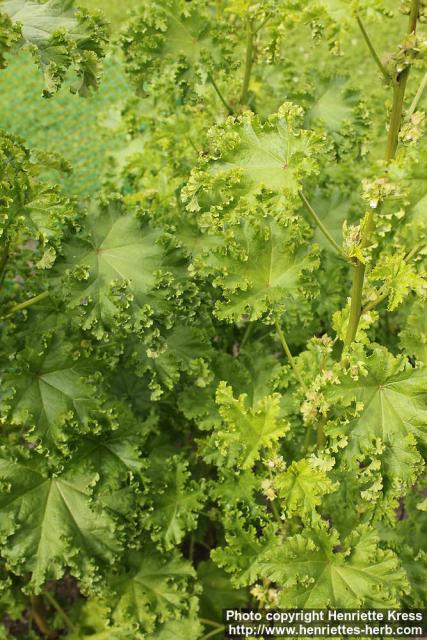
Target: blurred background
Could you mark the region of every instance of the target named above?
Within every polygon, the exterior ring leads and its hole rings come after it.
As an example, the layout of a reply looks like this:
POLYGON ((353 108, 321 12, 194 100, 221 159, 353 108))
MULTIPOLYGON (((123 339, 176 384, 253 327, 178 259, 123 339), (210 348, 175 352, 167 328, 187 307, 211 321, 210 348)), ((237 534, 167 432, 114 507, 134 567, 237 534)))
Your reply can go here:
MULTIPOLYGON (((72 175, 60 178, 55 173, 55 180, 61 182, 66 191, 88 197, 100 187, 102 171, 108 156, 123 140, 100 125, 103 119, 107 119, 114 109, 114 105, 120 104, 130 97, 131 91, 126 83, 122 65, 117 52, 110 54, 106 62, 99 91, 89 98, 79 98, 71 94, 66 85, 50 99, 42 99, 43 81, 42 75, 34 64, 29 53, 21 51, 8 59, 9 66, 0 73, 0 127, 23 138, 29 148, 57 152, 73 166, 72 175)), ((137 5, 138 0, 125 0, 118 2, 107 0, 81 0, 75 4, 89 9, 102 11, 110 22, 113 36, 117 34, 128 10, 137 5)))

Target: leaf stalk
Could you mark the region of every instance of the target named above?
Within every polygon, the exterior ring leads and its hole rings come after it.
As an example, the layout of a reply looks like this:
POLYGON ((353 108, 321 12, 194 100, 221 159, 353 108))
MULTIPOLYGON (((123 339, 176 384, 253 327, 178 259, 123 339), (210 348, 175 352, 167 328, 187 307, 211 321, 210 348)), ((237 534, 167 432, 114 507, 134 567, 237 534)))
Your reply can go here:
POLYGON ((74 625, 64 610, 54 597, 47 591, 43 591, 43 595, 46 599, 51 605, 59 614, 62 618, 68 630, 75 632, 77 629, 76 625, 74 625))
POLYGON ((232 108, 228 102, 227 102, 218 86, 213 77, 209 72, 208 77, 208 78, 212 85, 220 100, 223 105, 227 110, 230 116, 234 114, 234 112, 232 108))
POLYGON ((305 195, 302 191, 299 191, 299 195, 307 211, 319 229, 325 237, 330 243, 338 254, 345 257, 342 249, 334 239, 310 204, 305 195))
POLYGON ((307 393, 308 389, 302 378, 298 369, 294 358, 290 350, 286 340, 283 332, 276 317, 275 321, 275 325, 276 331, 284 351, 293 370, 296 378, 304 391, 307 393))
POLYGON ((361 19, 359 16, 356 16, 356 19, 361 32, 365 41, 374 60, 385 80, 388 84, 390 82, 391 78, 388 72, 382 62, 375 49, 371 40, 361 19))
POLYGON ((240 102, 241 105, 246 105, 248 94, 252 70, 254 59, 254 38, 255 34, 253 29, 252 22, 249 18, 247 21, 246 55, 245 60, 245 66, 243 84, 240 102))
POLYGON ((16 313, 25 309, 49 297, 49 292, 45 291, 32 298, 21 303, 14 305, 6 315, 1 317, 0 320, 4 320, 12 316, 16 313))

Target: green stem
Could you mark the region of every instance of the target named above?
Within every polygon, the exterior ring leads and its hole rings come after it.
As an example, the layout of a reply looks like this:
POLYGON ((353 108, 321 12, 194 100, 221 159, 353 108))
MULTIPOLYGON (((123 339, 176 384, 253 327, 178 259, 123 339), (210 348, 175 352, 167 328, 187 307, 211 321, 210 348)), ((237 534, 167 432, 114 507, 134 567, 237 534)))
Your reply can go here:
POLYGON ((409 17, 409 22, 408 33, 411 34, 416 32, 417 23, 419 16, 420 4, 420 0, 412 0, 411 5, 409 17))
POLYGON ((318 420, 317 429, 317 448, 320 449, 324 446, 326 439, 324 429, 324 427, 326 423, 326 419, 323 417, 318 420))
POLYGON ((221 630, 224 629, 224 625, 223 625, 212 620, 206 618, 200 617, 199 619, 202 624, 210 626, 221 629, 221 630))
POLYGON ((234 111, 225 99, 223 95, 211 74, 209 72, 208 77, 208 78, 212 85, 220 100, 229 113, 229 115, 233 115, 234 111))
POLYGON ((427 72, 426 72, 422 79, 419 87, 407 113, 407 119, 409 120, 413 114, 416 110, 420 100, 421 100, 422 96, 427 85, 427 72))
POLYGON ((213 630, 207 634, 203 636, 201 640, 207 640, 212 637, 225 630, 225 626, 221 625, 221 627, 213 630))
POLYGON ((192 563, 193 562, 194 556, 194 546, 195 548, 194 534, 191 534, 190 538, 189 551, 189 559, 192 563))
POLYGON ((17 304, 11 308, 9 312, 4 316, 0 318, 0 320, 4 320, 10 317, 16 313, 25 309, 45 299, 49 296, 49 292, 46 291, 24 302, 17 304))
POLYGON ((9 257, 9 251, 10 247, 8 242, 6 244, 1 255, 0 262, 0 286, 2 285, 5 277, 6 272, 6 268, 9 257))
POLYGON ((49 639, 53 639, 56 635, 49 625, 45 618, 44 604, 40 596, 30 596, 31 604, 31 616, 34 620, 40 632, 44 637, 49 639))
POLYGON ((387 163, 394 159, 397 150, 399 133, 401 128, 403 111, 404 99, 410 67, 406 67, 401 73, 396 80, 393 87, 393 101, 386 147, 385 159, 387 163))
POLYGON ((242 349, 245 345, 250 337, 253 331, 254 327, 254 322, 248 322, 246 329, 241 342, 240 345, 240 349, 242 349))
POLYGON ((240 101, 240 105, 246 105, 252 69, 254 58, 254 32, 252 26, 252 21, 248 19, 247 24, 247 35, 246 48, 245 67, 242 91, 240 101))
POLYGON ((304 204, 307 211, 310 215, 318 227, 325 237, 330 243, 340 256, 345 256, 341 248, 324 225, 308 201, 305 195, 302 191, 299 191, 299 195, 301 199, 304 204))
MULTIPOLYGON (((405 92, 410 69, 410 65, 400 73, 394 82, 393 89, 393 101, 386 147, 385 160, 387 164, 393 160, 396 154, 398 144, 399 134, 401 127, 405 92)), ((364 280, 366 268, 365 264, 358 260, 354 267, 351 300, 350 315, 344 344, 347 348, 352 343, 356 335, 362 311, 361 303, 362 299, 364 280)), ((361 249, 365 248, 369 243, 370 237, 375 227, 375 222, 372 210, 363 232, 361 243, 361 249)), ((415 33, 417 21, 419 13, 419 0, 412 0, 410 14, 408 32, 410 34, 415 33)))
POLYGON ((272 500, 270 503, 272 512, 277 523, 282 527, 283 525, 283 521, 280 516, 280 513, 278 507, 276 503, 277 498, 276 500, 272 500))
MULTIPOLYGON (((404 100, 406 88, 411 67, 409 64, 397 77, 394 83, 393 92, 393 102, 388 135, 385 158, 387 163, 394 159, 397 150, 399 133, 401 128, 404 100)), ((412 34, 416 32, 416 27, 419 14, 419 10, 420 0, 412 0, 409 19, 408 34, 412 34)))
POLYGON ((299 372, 297 367, 293 356, 290 350, 282 330, 277 319, 275 319, 275 328, 281 343, 284 351, 293 370, 296 378, 304 391, 307 393, 308 389, 303 380, 299 372))
POLYGON ((363 287, 365 272, 365 264, 359 262, 354 266, 351 298, 350 315, 344 342, 345 346, 349 346, 353 341, 356 335, 361 313, 361 308, 363 287))
POLYGON ((364 26, 364 25, 359 16, 356 16, 356 19, 364 39, 367 45, 374 60, 386 81, 387 83, 390 82, 391 78, 389 74, 380 59, 364 26))
POLYGON ((62 618, 68 630, 75 632, 77 629, 76 625, 74 625, 64 610, 52 595, 47 591, 43 591, 43 595, 46 599, 59 614, 62 618))

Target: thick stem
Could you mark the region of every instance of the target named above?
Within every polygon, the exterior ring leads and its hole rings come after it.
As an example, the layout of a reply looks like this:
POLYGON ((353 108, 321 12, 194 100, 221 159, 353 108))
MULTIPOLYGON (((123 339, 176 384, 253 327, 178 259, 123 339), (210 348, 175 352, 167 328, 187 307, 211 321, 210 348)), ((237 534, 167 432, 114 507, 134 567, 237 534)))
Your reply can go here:
POLYGON ((307 392, 308 389, 301 376, 296 365, 294 358, 290 350, 286 340, 283 332, 277 319, 275 319, 275 327, 284 351, 293 370, 296 378, 304 391, 307 392))
MULTIPOLYGON (((361 305, 362 301, 363 287, 366 268, 366 265, 359 260, 356 263, 353 267, 353 275, 349 321, 344 342, 344 346, 349 346, 355 338, 361 315, 362 307, 361 305)), ((371 210, 365 224, 362 235, 360 246, 362 250, 369 245, 370 237, 374 229, 374 218, 373 211, 371 210)))
POLYGON ((389 74, 382 63, 380 59, 364 26, 364 25, 359 16, 356 16, 356 20, 366 43, 376 64, 378 67, 387 83, 390 82, 391 78, 389 74))
POLYGON ((299 195, 301 199, 304 204, 307 211, 319 229, 325 237, 330 243, 333 247, 337 253, 343 256, 343 252, 341 248, 324 225, 308 201, 306 197, 302 191, 300 191, 299 195))
POLYGON ((247 20, 247 35, 246 50, 245 67, 242 91, 240 101, 240 105, 246 105, 248 94, 251 75, 254 58, 254 33, 251 20, 247 20))
POLYGON ((409 22, 408 33, 410 34, 416 32, 417 22, 419 17, 420 5, 420 0, 412 0, 410 9, 409 22))
POLYGON ((395 82, 393 88, 393 102, 390 120, 385 157, 386 162, 390 162, 395 156, 397 150, 399 133, 401 128, 405 91, 409 74, 410 66, 404 69, 395 82))
MULTIPOLYGON (((394 83, 393 90, 393 101, 385 155, 385 161, 388 163, 393 160, 396 154, 401 126, 405 93, 408 78, 410 70, 410 65, 399 74, 394 83)), ((348 347, 353 341, 356 335, 362 311, 361 306, 366 265, 358 260, 354 268, 349 322, 345 339, 343 344, 348 347)), ((415 33, 417 21, 419 14, 419 4, 420 0, 412 0, 410 14, 408 30, 409 34, 415 33)), ((363 233, 361 244, 361 248, 365 248, 369 243, 370 236, 374 229, 375 223, 372 211, 363 233)))
POLYGON ((208 76, 209 80, 211 83, 220 100, 229 113, 229 115, 233 115, 234 112, 232 108, 225 99, 221 92, 212 75, 209 72, 208 76))
POLYGON ((361 314, 361 308, 363 287, 365 272, 365 266, 363 263, 359 262, 354 266, 352 287, 350 312, 344 344, 348 346, 352 343, 356 335, 361 314))

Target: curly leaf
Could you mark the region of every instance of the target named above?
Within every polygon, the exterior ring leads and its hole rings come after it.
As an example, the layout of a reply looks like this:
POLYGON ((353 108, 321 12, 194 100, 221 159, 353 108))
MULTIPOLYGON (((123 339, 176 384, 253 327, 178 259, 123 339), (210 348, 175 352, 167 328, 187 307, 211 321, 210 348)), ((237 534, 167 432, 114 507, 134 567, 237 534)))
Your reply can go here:
POLYGON ((15 28, 19 28, 21 37, 17 45, 29 49, 43 72, 45 83, 44 96, 48 97, 54 94, 64 81, 68 69, 72 68, 76 73, 77 79, 71 87, 72 91, 86 96, 92 88, 97 88, 100 74, 100 63, 105 54, 105 46, 108 35, 106 24, 100 16, 91 14, 82 9, 74 10, 72 0, 49 0, 39 3, 32 0, 4 0, 0 6, 0 10, 9 17, 15 28))
POLYGON ((305 529, 302 533, 289 538, 267 551, 260 566, 259 576, 279 583, 283 587, 279 597, 280 606, 287 608, 314 608, 335 607, 339 608, 386 607, 397 606, 401 592, 408 589, 407 579, 404 572, 400 567, 397 557, 389 550, 384 551, 379 546, 379 540, 376 531, 363 525, 352 533, 341 548, 337 532, 328 531, 326 525, 319 525, 315 529, 305 529))
POLYGON ((20 575, 31 572, 31 586, 38 591, 48 579, 60 579, 68 566, 71 572, 85 584, 89 585, 100 576, 101 568, 110 565, 121 548, 114 522, 107 512, 98 510, 92 500, 93 487, 98 480, 98 475, 90 469, 70 467, 59 473, 49 472, 38 459, 13 459, 3 456, 0 461, 0 478, 4 488, 0 499, 2 554, 14 572, 20 575))

